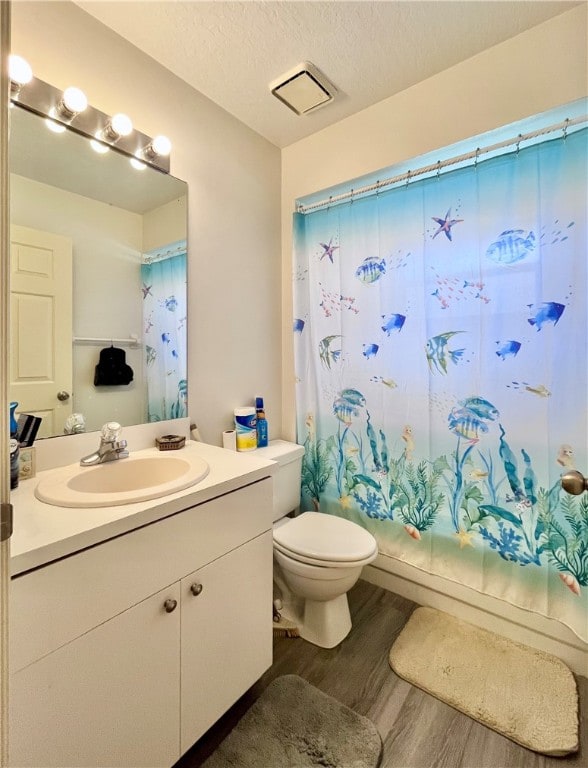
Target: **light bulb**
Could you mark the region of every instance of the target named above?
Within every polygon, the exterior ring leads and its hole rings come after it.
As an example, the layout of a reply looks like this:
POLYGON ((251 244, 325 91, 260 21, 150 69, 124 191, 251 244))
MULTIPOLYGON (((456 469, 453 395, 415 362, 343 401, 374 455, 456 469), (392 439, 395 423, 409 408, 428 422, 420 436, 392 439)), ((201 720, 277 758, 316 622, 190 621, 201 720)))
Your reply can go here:
POLYGON ((144 162, 142 162, 136 158, 132 157, 129 161, 131 166, 137 170, 141 171, 145 170, 147 166, 144 162))
POLYGON ((46 125, 52 132, 57 133, 62 133, 66 131, 66 127, 63 125, 50 118, 46 118, 45 121, 46 125))
POLYGON ((67 111, 75 115, 85 110, 89 104, 84 93, 79 88, 73 87, 68 87, 63 94, 62 101, 67 111))
POLYGON ((112 118, 110 122, 111 129, 119 136, 126 136, 130 135, 133 129, 133 125, 131 119, 126 115, 122 113, 117 113, 112 118))
POLYGON ((100 154, 104 154, 109 151, 109 147, 105 146, 102 142, 95 139, 90 140, 90 145, 94 151, 100 154))
POLYGON ((166 156, 170 154, 171 148, 171 142, 167 137, 162 135, 157 135, 153 140, 151 144, 153 151, 158 155, 162 156, 166 156))
POLYGON ((33 76, 32 69, 26 60, 20 56, 11 54, 9 57, 9 76, 10 80, 19 86, 23 86, 30 82, 33 76))

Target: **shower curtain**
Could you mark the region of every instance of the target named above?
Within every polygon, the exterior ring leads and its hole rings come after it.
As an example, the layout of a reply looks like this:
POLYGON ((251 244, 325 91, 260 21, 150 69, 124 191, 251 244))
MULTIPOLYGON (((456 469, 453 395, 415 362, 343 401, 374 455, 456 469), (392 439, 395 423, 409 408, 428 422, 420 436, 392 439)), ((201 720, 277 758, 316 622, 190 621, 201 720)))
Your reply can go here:
POLYGON ((305 445, 302 486, 304 508, 349 518, 373 532, 379 544, 379 566, 393 571, 395 559, 560 621, 588 641, 588 493, 572 497, 560 489, 560 475, 571 467, 587 473, 587 344, 586 129, 576 133, 343 204, 294 215, 294 332, 298 442, 305 445))
POLYGON ((145 362, 148 408, 148 421, 153 422, 187 416, 187 397, 186 282, 186 241, 181 241, 145 254, 141 268, 145 353, 145 362))

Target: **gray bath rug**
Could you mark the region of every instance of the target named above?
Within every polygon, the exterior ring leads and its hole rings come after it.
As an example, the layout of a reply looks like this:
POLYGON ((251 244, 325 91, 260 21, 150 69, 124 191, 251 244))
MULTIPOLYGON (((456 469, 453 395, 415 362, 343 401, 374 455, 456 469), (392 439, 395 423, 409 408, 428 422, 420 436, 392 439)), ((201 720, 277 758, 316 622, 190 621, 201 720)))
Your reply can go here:
POLYGON ((392 669, 402 678, 526 748, 548 755, 560 756, 577 751, 579 746, 578 697, 575 680, 569 668, 556 657, 479 628, 432 608, 420 607, 414 612, 391 648, 389 659, 392 669))
POLYGON ((375 768, 379 765, 382 748, 381 738, 373 723, 295 675, 286 675, 275 679, 266 689, 204 764, 202 768, 308 768, 312 767, 331 768, 375 768))

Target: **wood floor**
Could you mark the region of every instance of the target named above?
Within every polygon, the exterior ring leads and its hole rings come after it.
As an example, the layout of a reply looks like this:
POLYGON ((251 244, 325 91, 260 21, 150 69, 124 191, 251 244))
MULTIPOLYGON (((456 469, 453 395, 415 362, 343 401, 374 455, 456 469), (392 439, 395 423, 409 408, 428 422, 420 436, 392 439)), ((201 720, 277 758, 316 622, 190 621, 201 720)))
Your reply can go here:
MULTIPOLYGON (((348 594, 353 624, 352 632, 337 648, 330 650, 321 649, 301 639, 282 638, 274 640, 274 663, 266 673, 177 764, 174 768, 198 768, 270 682, 279 675, 296 674, 374 722, 382 737, 384 747, 381 768, 567 768, 588 766, 588 679, 577 678, 580 697, 581 751, 572 757, 551 758, 526 750, 411 685, 394 674, 388 663, 388 653, 391 645, 416 606, 412 602, 366 582, 360 581, 348 594)), ((281 768, 281 766, 260 766, 258 768, 281 768)))

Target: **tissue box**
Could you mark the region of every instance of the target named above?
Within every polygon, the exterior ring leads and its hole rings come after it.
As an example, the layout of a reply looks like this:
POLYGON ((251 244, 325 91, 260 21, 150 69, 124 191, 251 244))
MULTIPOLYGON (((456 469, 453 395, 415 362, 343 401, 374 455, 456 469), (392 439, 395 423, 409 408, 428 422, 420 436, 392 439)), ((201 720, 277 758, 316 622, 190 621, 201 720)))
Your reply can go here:
POLYGON ((25 480, 30 478, 34 478, 36 473, 36 456, 34 447, 21 447, 19 453, 19 481, 25 480))

